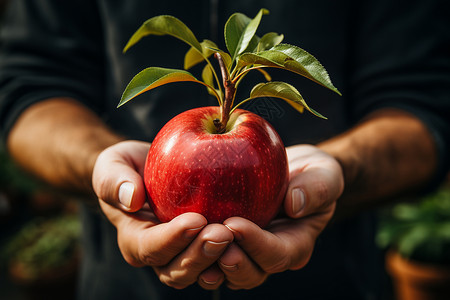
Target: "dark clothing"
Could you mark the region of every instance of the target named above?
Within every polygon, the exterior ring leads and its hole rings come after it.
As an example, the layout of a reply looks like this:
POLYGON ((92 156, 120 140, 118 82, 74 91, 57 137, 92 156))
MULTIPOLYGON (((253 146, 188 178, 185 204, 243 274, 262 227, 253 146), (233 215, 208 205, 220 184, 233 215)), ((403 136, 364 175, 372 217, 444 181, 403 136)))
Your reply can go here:
MULTIPOLYGON (((216 104, 201 85, 190 83, 170 84, 145 93, 119 109, 116 108, 123 90, 134 75, 147 66, 182 68, 184 55, 189 46, 170 36, 148 36, 123 55, 122 50, 130 36, 147 19, 160 14, 174 15, 188 25, 200 41, 205 38, 214 40, 223 50, 223 26, 231 13, 239 11, 253 18, 262 6, 270 10, 270 15, 263 17, 259 33, 274 31, 285 34, 285 42, 300 46, 318 58, 327 69, 335 86, 343 93, 342 97, 297 75, 281 70, 268 70, 274 80, 285 81, 297 87, 311 107, 329 118, 325 121, 306 113, 301 115, 283 102, 268 99, 252 102, 243 108, 257 112, 273 124, 287 146, 300 143, 315 143, 333 136, 349 128, 370 112, 383 107, 397 107, 411 112, 423 120, 433 134, 439 149, 440 168, 434 182, 438 183, 447 170, 450 139, 450 126, 448 120, 450 105, 450 4, 447 0, 405 1, 380 0, 362 1, 241 0, 237 1, 204 0, 200 1, 78 0, 13 0, 2 30, 2 50, 0 58, 0 125, 4 139, 16 119, 27 106, 50 97, 66 96, 75 98, 94 110, 117 132, 130 138, 151 141, 164 123, 177 114, 190 108, 216 104)), ((221 299, 377 299, 380 295, 380 273, 383 267, 373 242, 374 221, 370 214, 362 214, 353 218, 331 224, 319 238, 311 262, 302 270, 273 275, 262 286, 250 291, 232 291, 221 288, 221 299)), ((123 260, 118 249, 115 230, 101 214, 86 208, 83 212, 85 243, 84 259, 79 298, 85 299, 210 299, 212 293, 195 286, 180 291, 162 285, 150 268, 132 268, 123 260)), ((264 80, 257 72, 248 76, 240 88, 238 98, 245 99, 252 84, 264 80)), ((198 67, 191 71, 197 76, 202 69, 198 67)))

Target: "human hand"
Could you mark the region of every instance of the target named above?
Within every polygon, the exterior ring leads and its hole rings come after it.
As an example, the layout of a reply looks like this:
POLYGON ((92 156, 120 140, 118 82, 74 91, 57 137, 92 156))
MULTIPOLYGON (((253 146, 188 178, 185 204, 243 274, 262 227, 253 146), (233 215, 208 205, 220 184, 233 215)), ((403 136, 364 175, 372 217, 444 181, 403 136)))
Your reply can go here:
POLYGON ((342 170, 339 164, 334 158, 315 147, 306 145, 300 145, 287 148, 290 173, 290 182, 284 204, 284 211, 289 218, 279 218, 275 220, 264 230, 246 219, 235 217, 227 219, 224 223, 234 234, 234 241, 220 258, 218 264, 226 277, 227 285, 232 289, 248 289, 256 287, 263 283, 270 274, 299 269, 305 266, 311 257, 317 237, 323 230, 333 215, 337 199, 343 192, 344 183, 342 170))
POLYGON ((233 239, 233 234, 222 224, 207 224, 206 220, 202 215, 195 213, 187 213, 179 216, 167 223, 160 223, 146 201, 146 195, 142 177, 146 157, 150 144, 136 141, 125 141, 112 146, 103 151, 97 159, 93 173, 93 187, 99 199, 100 206, 103 212, 117 230, 117 239, 120 250, 125 260, 134 267, 151 266, 164 284, 176 288, 183 288, 196 282, 206 289, 215 289, 223 282, 224 276, 215 263, 220 256, 233 239))

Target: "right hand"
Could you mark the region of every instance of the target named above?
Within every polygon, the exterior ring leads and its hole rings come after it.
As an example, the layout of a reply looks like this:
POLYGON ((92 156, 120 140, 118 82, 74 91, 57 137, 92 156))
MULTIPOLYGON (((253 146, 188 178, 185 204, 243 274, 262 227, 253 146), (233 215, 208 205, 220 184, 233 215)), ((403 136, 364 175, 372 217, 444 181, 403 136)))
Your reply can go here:
POLYGON ((224 273, 214 264, 233 240, 233 233, 221 224, 207 224, 207 220, 202 215, 195 213, 186 213, 179 216, 167 223, 161 223, 155 216, 147 202, 144 184, 142 179, 145 159, 151 144, 137 141, 126 141, 114 145, 104 150, 98 157, 93 170, 93 188, 99 200, 101 209, 109 220, 117 228, 117 235, 118 245, 124 258, 130 265, 138 267, 151 265, 163 284, 179 289, 184 288, 196 282, 205 289, 217 289, 224 280, 224 273))

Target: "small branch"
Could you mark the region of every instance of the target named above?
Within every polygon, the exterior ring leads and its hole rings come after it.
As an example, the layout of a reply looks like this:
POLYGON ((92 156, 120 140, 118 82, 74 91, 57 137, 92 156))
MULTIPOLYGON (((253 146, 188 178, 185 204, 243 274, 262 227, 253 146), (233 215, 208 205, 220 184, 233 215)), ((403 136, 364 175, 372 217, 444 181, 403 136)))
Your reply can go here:
POLYGON ((226 126, 230 116, 230 112, 232 107, 236 91, 236 87, 234 82, 230 80, 228 71, 226 67, 222 57, 217 51, 214 56, 218 61, 221 71, 224 89, 224 100, 221 106, 221 118, 219 121, 218 119, 214 120, 214 124, 216 127, 218 133, 224 133, 226 129, 226 126))
POLYGON ((224 85, 226 81, 229 81, 229 73, 226 67, 222 57, 220 53, 218 52, 217 51, 214 55, 214 56, 218 61, 221 72, 222 77, 224 85))
POLYGON ((268 66, 257 66, 255 67, 251 67, 238 74, 234 79, 233 82, 235 84, 237 84, 238 81, 248 73, 253 70, 262 69, 266 68, 268 66))

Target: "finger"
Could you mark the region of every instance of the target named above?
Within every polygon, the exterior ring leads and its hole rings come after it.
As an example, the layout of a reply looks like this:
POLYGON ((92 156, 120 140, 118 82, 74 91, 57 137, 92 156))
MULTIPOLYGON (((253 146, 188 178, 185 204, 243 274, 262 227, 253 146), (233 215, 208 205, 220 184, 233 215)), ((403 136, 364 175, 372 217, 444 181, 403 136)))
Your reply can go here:
POLYGON ((165 265, 171 261, 191 243, 207 223, 206 219, 202 215, 195 213, 189 213, 183 214, 166 223, 158 223, 157 219, 150 210, 142 210, 136 213, 127 213, 104 202, 100 201, 100 204, 105 214, 111 222, 117 229, 117 235, 118 245, 123 257, 129 264, 137 267, 144 266, 160 266, 165 265))
POLYGON ((302 267, 308 262, 311 255, 315 240, 320 232, 319 228, 314 227, 321 223, 312 219, 307 218, 300 220, 284 220, 276 222, 269 227, 270 231, 261 229, 260 227, 248 220, 238 217, 233 217, 226 220, 224 223, 233 233, 236 241, 241 248, 262 271, 270 274, 282 272, 291 269, 297 269, 302 267))
POLYGON ((189 245, 196 236, 203 228, 206 224, 206 220, 200 214, 188 213, 177 217, 167 223, 162 223, 147 229, 145 228, 139 232, 133 233, 136 228, 125 228, 120 232, 122 235, 119 242, 120 249, 127 249, 124 257, 128 257, 134 265, 161 266, 168 264, 172 260, 189 245), (133 245, 133 241, 137 241, 138 245, 133 245))
POLYGON ((335 178, 330 174, 328 170, 319 168, 314 168, 298 174, 291 179, 288 188, 284 204, 285 211, 287 215, 293 218, 299 218, 310 215, 320 213, 325 213, 334 209, 335 201, 342 192, 341 185, 335 182, 335 178))
POLYGON ((224 274, 218 266, 216 262, 213 265, 201 273, 198 280, 198 284, 203 288, 207 290, 213 290, 218 289, 223 282, 224 282, 225 276, 224 274))
POLYGON ((231 289, 237 290, 238 289, 251 289, 260 285, 266 280, 268 274, 262 271, 260 267, 254 263, 240 247, 236 243, 232 243, 221 257, 219 260, 218 264, 223 273, 224 273, 227 280, 227 286, 231 289))
POLYGON ((292 170, 290 181, 286 195, 284 206, 286 214, 292 218, 299 218, 318 213, 328 213, 334 210, 336 200, 342 194, 344 185, 343 181, 342 170, 338 162, 325 154, 319 155, 320 159, 301 167, 296 167, 296 164, 305 164, 301 161, 308 158, 300 157, 295 161, 289 163, 292 170))
POLYGON ((162 283, 178 289, 184 288, 198 281, 199 275, 204 271, 214 264, 233 239, 233 234, 224 226, 220 224, 210 224, 205 227, 185 250, 176 257, 167 265, 159 268, 154 268, 162 283))
POLYGON ((98 157, 93 172, 93 188, 99 199, 126 211, 133 212, 139 210, 145 202, 146 198, 145 188, 143 182, 140 172, 143 167, 150 144, 136 141, 129 141, 117 144, 105 150, 98 157))

